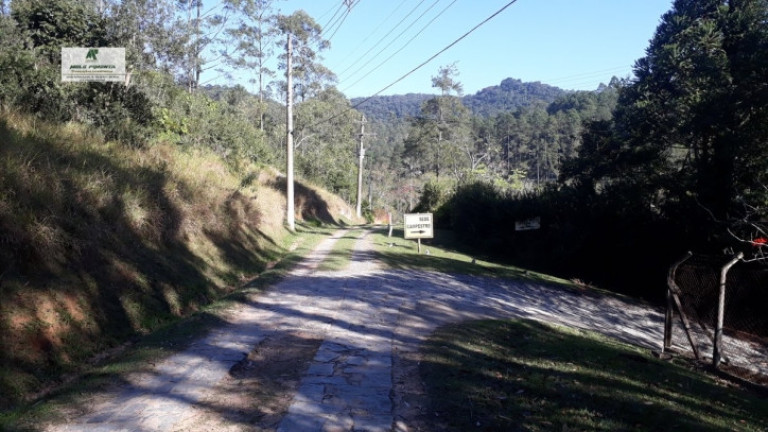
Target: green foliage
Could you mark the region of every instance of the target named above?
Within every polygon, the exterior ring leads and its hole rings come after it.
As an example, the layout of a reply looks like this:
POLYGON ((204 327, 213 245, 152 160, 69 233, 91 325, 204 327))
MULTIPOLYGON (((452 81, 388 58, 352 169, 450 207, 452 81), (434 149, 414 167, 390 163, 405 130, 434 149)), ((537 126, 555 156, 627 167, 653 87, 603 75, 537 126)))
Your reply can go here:
POLYGON ((753 72, 765 67, 768 53, 768 33, 765 29, 768 7, 765 2, 751 0, 726 4, 715 0, 693 2, 680 0, 665 15, 647 51, 647 56, 637 61, 635 69, 637 80, 621 89, 614 123, 594 123, 586 130, 582 150, 577 158, 566 161, 562 179, 599 194, 595 199, 606 201, 630 200, 644 203, 644 207, 654 209, 660 218, 682 227, 690 237, 689 244, 698 246, 710 240, 709 249, 718 250, 728 241, 725 228, 747 218, 760 219, 765 212, 759 209, 765 201, 766 173, 768 169, 768 93, 755 90, 766 86, 766 77, 753 72), (634 196, 610 195, 611 191, 635 191, 634 196))
POLYGON ((360 114, 350 109, 348 100, 336 88, 330 88, 320 92, 315 98, 299 103, 296 107, 294 132, 296 161, 296 169, 303 177, 322 185, 350 202, 356 194, 357 166, 356 148, 358 147, 360 114), (334 112, 341 113, 328 121, 329 115, 334 112))
POLYGON ((371 203, 366 199, 361 202, 361 213, 367 224, 373 224, 375 221, 375 217, 371 203))

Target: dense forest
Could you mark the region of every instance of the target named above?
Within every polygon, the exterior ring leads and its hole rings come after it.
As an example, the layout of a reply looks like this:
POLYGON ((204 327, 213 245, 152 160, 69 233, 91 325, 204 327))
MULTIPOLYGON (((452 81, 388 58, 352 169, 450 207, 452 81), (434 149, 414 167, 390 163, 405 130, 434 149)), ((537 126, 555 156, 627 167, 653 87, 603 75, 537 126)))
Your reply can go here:
POLYGON ((677 0, 662 20, 643 58, 636 60, 633 78, 609 78, 595 91, 569 91, 510 78, 471 95, 464 95, 456 65, 438 66, 426 93, 349 100, 334 87, 335 74, 322 65, 322 51, 328 47, 316 22, 303 12, 279 18, 273 0, 223 1, 219 13, 201 14, 202 1, 142 0, 17 0, 0 2, 0 107, 30 113, 46 121, 82 123, 92 127, 109 140, 140 149, 167 142, 188 149, 207 148, 222 156, 246 182, 252 173, 240 172, 243 158, 263 166, 285 167, 285 83, 281 70, 271 70, 266 58, 285 55, 285 35, 292 35, 301 54, 294 65, 295 123, 293 134, 297 176, 327 188, 352 204, 356 196, 356 166, 361 127, 364 123, 366 214, 420 210, 438 212, 438 221, 481 252, 605 284, 648 286, 640 275, 660 274, 673 256, 691 247, 712 251, 741 245, 750 248, 752 238, 763 234, 761 222, 766 193, 768 102, 766 2, 755 0, 677 0), (126 46, 130 73, 126 83, 60 83, 59 49, 66 46, 126 46), (203 70, 247 71, 260 90, 255 95, 241 87, 210 86, 200 80, 203 70), (533 233, 514 233, 512 221, 540 216, 543 228, 533 233), (490 234, 488 227, 503 228, 490 234))

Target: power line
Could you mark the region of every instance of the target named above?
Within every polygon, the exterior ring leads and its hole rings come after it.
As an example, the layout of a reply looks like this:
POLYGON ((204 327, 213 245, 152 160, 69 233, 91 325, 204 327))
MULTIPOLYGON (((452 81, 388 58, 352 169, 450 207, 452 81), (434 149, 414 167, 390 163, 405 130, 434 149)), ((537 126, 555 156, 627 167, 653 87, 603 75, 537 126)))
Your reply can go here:
POLYGON ((504 6, 468 31, 448 45, 408 72, 390 84, 365 99, 334 115, 326 119, 316 122, 308 127, 312 127, 332 120, 349 111, 353 110, 369 101, 383 92, 395 85, 421 68, 429 63, 440 55, 454 46, 482 26, 500 14, 505 10, 518 1, 516 0, 512 0, 504 6))
MULTIPOLYGON (((386 34, 381 38, 367 51, 362 55, 358 61, 362 60, 382 42, 396 29, 415 11, 427 0, 420 0, 418 4, 410 11, 386 34)), ((340 76, 346 73, 350 68, 354 67, 357 62, 353 62, 350 66, 338 74, 340 76)))
POLYGON ((354 109, 370 100, 374 97, 387 90, 430 62, 468 36, 480 27, 490 21, 516 2, 518 0, 512 0, 500 9, 464 34, 447 46, 396 80, 390 84, 378 91, 373 95, 352 106, 351 109, 354 109))
POLYGON ((321 28, 322 30, 321 35, 325 31, 324 29, 328 28, 331 24, 336 18, 339 13, 346 5, 346 1, 342 0, 341 3, 334 14, 333 15, 323 27, 321 28))
POLYGON ((366 36, 357 47, 349 52, 346 57, 338 63, 343 64, 354 54, 375 34, 403 5, 407 0, 402 0, 390 13, 386 18, 379 23, 377 27, 366 36))
POLYGON ((355 85, 361 81, 366 78, 372 73, 399 53, 404 49, 417 37, 438 18, 459 0, 454 0, 434 17, 414 35, 401 47, 380 63, 370 70, 363 76, 353 83, 345 87, 344 90, 346 90, 355 85))
POLYGON ((332 39, 341 27, 351 12, 352 8, 358 4, 361 0, 348 0, 349 2, 345 1, 346 6, 347 4, 347 9, 343 16, 340 23, 338 24, 333 32, 326 40, 329 41, 332 39))
POLYGON ((432 8, 438 4, 442 0, 436 0, 402 31, 391 41, 383 48, 371 58, 353 72, 346 78, 350 78, 354 76, 361 70, 373 61, 378 56, 381 54, 395 42, 407 31, 415 24, 425 16, 432 8))

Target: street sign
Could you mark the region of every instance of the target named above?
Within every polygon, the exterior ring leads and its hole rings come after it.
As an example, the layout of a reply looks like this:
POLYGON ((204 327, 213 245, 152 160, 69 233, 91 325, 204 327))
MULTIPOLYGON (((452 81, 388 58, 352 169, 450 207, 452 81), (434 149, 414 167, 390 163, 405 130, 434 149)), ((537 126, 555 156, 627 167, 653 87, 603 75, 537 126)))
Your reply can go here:
POLYGON ((540 217, 536 217, 529 219, 515 222, 515 230, 518 231, 536 230, 540 229, 540 217))
POLYGON ((431 213, 418 213, 414 214, 404 214, 404 239, 421 239, 423 238, 430 239, 434 237, 433 226, 433 218, 431 213))

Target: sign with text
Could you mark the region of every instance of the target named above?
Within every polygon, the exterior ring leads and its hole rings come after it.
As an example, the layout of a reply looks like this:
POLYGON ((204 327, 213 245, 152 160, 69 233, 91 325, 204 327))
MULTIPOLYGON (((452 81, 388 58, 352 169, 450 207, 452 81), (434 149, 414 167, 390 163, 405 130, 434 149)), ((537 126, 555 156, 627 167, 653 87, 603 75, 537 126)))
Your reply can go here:
POLYGON ((431 213, 418 213, 414 214, 404 214, 404 239, 413 239, 432 238, 434 237, 433 226, 433 218, 431 213))
POLYGON ((541 224, 540 217, 538 217, 529 219, 515 222, 515 230, 518 231, 536 230, 540 229, 541 224))
POLYGON ((125 82, 126 76, 125 48, 61 48, 61 72, 62 82, 86 82, 90 81, 103 82, 125 82))

